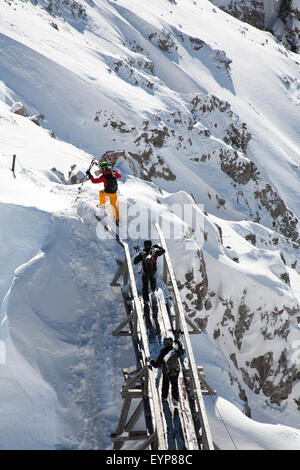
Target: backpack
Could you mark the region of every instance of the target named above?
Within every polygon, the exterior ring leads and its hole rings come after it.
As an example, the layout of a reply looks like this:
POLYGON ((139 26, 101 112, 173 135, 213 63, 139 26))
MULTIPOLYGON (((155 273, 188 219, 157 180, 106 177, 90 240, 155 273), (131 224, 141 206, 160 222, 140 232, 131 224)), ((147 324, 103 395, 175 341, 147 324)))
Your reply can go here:
POLYGON ((178 359, 178 354, 176 350, 172 349, 171 349, 164 358, 165 370, 165 372, 169 375, 178 375, 179 371, 180 371, 180 367, 178 359))
POLYGON ((148 253, 144 252, 143 253, 142 258, 144 271, 149 274, 154 274, 156 270, 156 265, 152 250, 151 249, 148 253))
POLYGON ((106 181, 105 192, 111 194, 116 193, 118 188, 117 180, 115 176, 112 172, 108 172, 110 173, 105 174, 106 181))

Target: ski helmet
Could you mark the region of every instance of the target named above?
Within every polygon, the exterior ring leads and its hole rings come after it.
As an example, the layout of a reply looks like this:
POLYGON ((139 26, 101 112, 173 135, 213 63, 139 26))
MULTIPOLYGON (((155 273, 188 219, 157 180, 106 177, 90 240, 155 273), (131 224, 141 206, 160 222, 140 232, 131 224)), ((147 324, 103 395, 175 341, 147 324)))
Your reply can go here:
POLYGON ((150 240, 145 240, 144 243, 144 247, 146 250, 150 250, 152 246, 152 241, 150 240))
POLYGON ((163 341, 164 346, 172 346, 173 344, 173 338, 171 337, 165 337, 163 341))
POLYGON ((107 171, 109 169, 108 164, 108 162, 104 161, 105 162, 100 162, 100 166, 101 170, 107 171))

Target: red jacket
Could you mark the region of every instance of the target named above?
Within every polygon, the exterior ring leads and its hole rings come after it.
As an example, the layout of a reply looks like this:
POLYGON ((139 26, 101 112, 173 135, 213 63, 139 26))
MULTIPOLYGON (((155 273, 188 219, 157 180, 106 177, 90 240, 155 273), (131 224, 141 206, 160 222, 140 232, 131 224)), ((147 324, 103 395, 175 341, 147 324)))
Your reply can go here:
MULTIPOLYGON (((103 171, 100 177, 96 178, 92 177, 91 175, 90 180, 93 184, 104 183, 104 188, 106 188, 107 184, 107 182, 105 176, 105 175, 109 173, 108 171, 103 171)), ((121 179, 121 174, 116 171, 111 172, 113 173, 116 178, 117 179, 121 179)))

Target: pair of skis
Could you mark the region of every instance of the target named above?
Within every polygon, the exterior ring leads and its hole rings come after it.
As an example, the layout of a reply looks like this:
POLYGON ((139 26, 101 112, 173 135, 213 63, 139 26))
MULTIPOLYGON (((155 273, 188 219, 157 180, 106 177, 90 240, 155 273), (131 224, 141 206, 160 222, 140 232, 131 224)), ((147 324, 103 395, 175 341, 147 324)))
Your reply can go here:
POLYGON ((99 216, 95 214, 95 216, 96 220, 102 224, 105 230, 109 232, 113 237, 114 238, 121 244, 119 235, 118 230, 114 231, 110 225, 105 221, 103 217, 99 217, 99 216))

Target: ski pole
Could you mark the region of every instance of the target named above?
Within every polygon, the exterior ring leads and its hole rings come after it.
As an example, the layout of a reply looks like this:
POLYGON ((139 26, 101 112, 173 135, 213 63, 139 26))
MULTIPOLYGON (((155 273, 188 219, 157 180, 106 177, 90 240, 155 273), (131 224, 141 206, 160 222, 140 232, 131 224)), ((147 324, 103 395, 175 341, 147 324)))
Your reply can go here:
MULTIPOLYGON (((84 179, 80 186, 79 188, 78 186, 78 194, 75 200, 75 201, 77 200, 79 196, 83 185, 83 184, 88 180, 84 179)), ((87 171, 86 170, 86 174, 88 170, 89 172, 93 166, 96 162, 96 160, 97 159, 93 158, 89 167, 87 171)))

